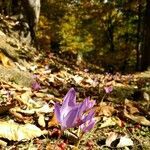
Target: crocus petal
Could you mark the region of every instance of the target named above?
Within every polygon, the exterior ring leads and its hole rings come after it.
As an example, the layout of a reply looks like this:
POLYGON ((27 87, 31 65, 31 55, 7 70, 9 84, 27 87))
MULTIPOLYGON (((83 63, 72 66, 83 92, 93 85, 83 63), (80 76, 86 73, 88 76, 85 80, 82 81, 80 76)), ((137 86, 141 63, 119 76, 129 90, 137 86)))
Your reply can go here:
POLYGON ((80 127, 83 133, 84 132, 85 133, 89 131, 93 128, 95 124, 95 121, 96 120, 92 119, 87 122, 81 125, 80 127))
POLYGON ((62 129, 65 129, 75 127, 77 123, 78 109, 78 107, 76 107, 72 109, 66 116, 63 120, 62 125, 62 129))
POLYGON ((67 107, 65 106, 72 107, 76 105, 76 94, 74 88, 71 88, 65 96, 64 99, 62 106, 62 109, 65 109, 67 107))
POLYGON ((87 109, 87 99, 86 99, 80 104, 79 104, 78 108, 79 106, 79 114, 77 115, 81 116, 87 109))
POLYGON ((85 99, 84 102, 87 109, 87 110, 91 108, 95 105, 96 101, 95 100, 91 100, 90 102, 90 97, 89 97, 85 99))
POLYGON ((55 103, 54 108, 54 113, 57 119, 57 120, 59 123, 62 122, 61 113, 60 111, 61 107, 58 103, 55 103))
POLYGON ((92 108, 96 103, 95 99, 94 101, 93 99, 92 101, 90 101, 88 105, 88 109, 92 108))
POLYGON ((82 114, 90 109, 95 105, 96 101, 95 100, 91 101, 90 102, 90 97, 86 98, 83 102, 84 103, 79 104, 79 116, 83 115, 82 114))
POLYGON ((82 117, 82 122, 87 122, 87 121, 92 119, 94 117, 95 111, 93 110, 91 110, 86 116, 85 113, 82 117))

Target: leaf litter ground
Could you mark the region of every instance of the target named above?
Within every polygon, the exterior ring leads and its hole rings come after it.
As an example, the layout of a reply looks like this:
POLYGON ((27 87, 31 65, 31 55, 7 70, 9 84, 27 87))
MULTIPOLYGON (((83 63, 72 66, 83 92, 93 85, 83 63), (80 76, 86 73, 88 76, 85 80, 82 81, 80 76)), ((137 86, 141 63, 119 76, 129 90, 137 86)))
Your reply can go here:
POLYGON ((75 60, 73 57, 71 63, 66 55, 57 55, 50 53, 48 55, 42 54, 36 56, 36 62, 31 62, 25 69, 31 72, 36 82, 31 85, 31 87, 22 87, 12 82, 1 81, 0 84, 1 89, 0 94, 1 103, 0 110, 1 117, 0 132, 0 141, 1 149, 40 149, 38 150, 45 149, 47 150, 56 149, 62 150, 67 149, 72 149, 74 144, 78 138, 75 133, 72 133, 72 130, 64 133, 59 140, 60 129, 55 117, 53 114, 53 107, 55 102, 62 102, 64 96, 71 87, 75 88, 77 92, 78 101, 82 101, 84 98, 89 96, 97 102, 95 109, 96 114, 95 117, 97 123, 92 131, 84 135, 79 146, 79 149, 97 150, 100 149, 149 149, 150 145, 150 129, 149 131, 150 123, 150 114, 149 110, 150 98, 150 80, 149 71, 142 74, 129 74, 123 75, 119 73, 113 75, 108 73, 99 74, 91 70, 95 67, 90 65, 82 66, 82 69, 75 65, 75 60), (110 93, 105 93, 104 87, 113 87, 113 91, 110 93))

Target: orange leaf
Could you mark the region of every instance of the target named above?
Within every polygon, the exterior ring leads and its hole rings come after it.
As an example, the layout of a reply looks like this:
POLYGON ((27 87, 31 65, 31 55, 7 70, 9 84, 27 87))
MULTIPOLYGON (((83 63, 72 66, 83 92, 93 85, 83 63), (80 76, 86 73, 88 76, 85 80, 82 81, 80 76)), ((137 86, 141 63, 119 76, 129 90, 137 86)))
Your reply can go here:
POLYGON ((55 115, 54 115, 50 121, 48 123, 48 127, 56 126, 60 125, 59 124, 55 115))

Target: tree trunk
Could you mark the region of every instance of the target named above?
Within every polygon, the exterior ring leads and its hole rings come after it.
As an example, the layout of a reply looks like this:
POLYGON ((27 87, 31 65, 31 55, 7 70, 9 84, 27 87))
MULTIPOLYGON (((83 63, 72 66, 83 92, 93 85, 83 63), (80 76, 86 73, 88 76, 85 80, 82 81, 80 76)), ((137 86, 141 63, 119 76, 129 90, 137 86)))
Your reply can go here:
POLYGON ((144 20, 144 30, 143 28, 144 32, 144 36, 143 45, 142 51, 141 66, 141 70, 143 71, 148 69, 149 66, 150 68, 150 0, 147 0, 146 3, 145 17, 144 20))
POLYGON ((83 52, 82 51, 78 51, 77 58, 77 62, 76 63, 77 65, 81 65, 81 64, 83 61, 83 52))
POLYGON ((137 32, 137 36, 136 51, 136 70, 139 71, 141 67, 140 64, 141 66, 140 60, 141 62, 141 51, 140 53, 141 47, 141 39, 140 41, 141 33, 141 0, 138 0, 138 17, 137 32))
POLYGON ((110 45, 110 51, 113 52, 114 52, 115 48, 114 43, 114 25, 112 24, 112 20, 110 17, 108 20, 108 38, 110 45))

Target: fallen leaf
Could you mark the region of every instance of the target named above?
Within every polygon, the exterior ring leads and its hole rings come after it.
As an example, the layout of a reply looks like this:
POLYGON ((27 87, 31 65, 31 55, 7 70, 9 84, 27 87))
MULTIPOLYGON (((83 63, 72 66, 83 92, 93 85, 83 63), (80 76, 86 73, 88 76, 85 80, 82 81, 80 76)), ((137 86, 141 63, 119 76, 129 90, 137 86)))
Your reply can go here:
POLYGON ((6 56, 1 52, 0 53, 0 60, 2 63, 4 67, 9 67, 14 65, 12 61, 6 56))
POLYGON ((41 127, 45 127, 46 126, 44 114, 38 114, 39 119, 38 117, 38 123, 41 127))
POLYGON ((27 71, 27 68, 23 66, 16 62, 15 61, 16 66, 21 70, 23 71, 27 71))
POLYGON ((110 106, 108 105, 104 102, 100 103, 100 106, 97 107, 96 112, 99 114, 97 115, 111 116, 115 113, 116 110, 115 110, 113 106, 110 106))
POLYGON ((150 121, 148 120, 143 116, 142 116, 139 114, 137 113, 141 113, 140 112, 136 106, 136 104, 126 99, 125 102, 124 111, 124 115, 128 118, 138 123, 143 125, 150 126, 150 121))
POLYGON ((20 95, 17 95, 13 98, 24 104, 28 106, 28 107, 32 107, 33 106, 35 102, 31 99, 31 94, 33 93, 29 90, 30 91, 27 91, 24 93, 20 95))
POLYGON ((146 106, 147 104, 146 108, 147 106, 147 110, 149 110, 150 102, 150 97, 148 93, 144 92, 143 95, 143 96, 146 101, 146 106))
POLYGON ((42 135, 47 134, 47 131, 45 130, 42 131, 41 129, 36 126, 32 124, 27 123, 29 124, 22 125, 18 124, 11 120, 7 122, 4 122, 0 121, 0 138, 2 138, 15 141, 30 140, 36 137, 38 137, 42 135))
POLYGON ((5 113, 10 112, 8 111, 16 105, 13 104, 8 104, 6 105, 2 106, 4 105, 0 106, 0 115, 5 113))
POLYGON ((46 96, 45 93, 36 92, 33 94, 37 97, 42 98, 46 96))
POLYGON ((107 145, 105 146, 111 147, 111 143, 117 139, 118 135, 117 133, 113 132, 111 132, 107 138, 105 144, 107 145))
MULTIPOLYGON (((10 114, 14 116, 19 122, 22 122, 27 123, 28 119, 21 114, 16 111, 15 108, 13 108, 9 110, 10 114)), ((20 109, 20 108, 19 107, 19 109, 20 109)))
POLYGON ((139 112, 138 108, 137 108, 135 103, 130 101, 127 99, 125 99, 125 106, 129 113, 132 114, 139 113, 139 112))
POLYGON ((115 121, 115 119, 111 117, 107 118, 106 117, 104 123, 102 123, 100 127, 101 128, 108 127, 109 126, 113 126, 117 124, 115 121))
POLYGON ((9 109, 13 112, 18 112, 24 114, 31 115, 35 113, 43 113, 44 114, 53 112, 53 107, 50 108, 48 104, 46 103, 44 104, 42 104, 44 105, 38 108, 33 108, 24 110, 19 107, 16 107, 9 109))
POLYGON ((127 135, 123 136, 121 136, 117 133, 113 132, 112 133, 111 132, 107 138, 105 144, 106 142, 106 146, 114 148, 120 148, 128 146, 133 146, 133 142, 127 135))
POLYGON ((59 125, 58 121, 57 120, 55 114, 49 122, 48 121, 48 126, 49 128, 55 126, 59 125))
POLYGON ((150 101, 150 97, 148 93, 145 92, 144 91, 143 96, 145 100, 150 101))
POLYGON ((63 136, 67 139, 69 144, 76 145, 79 141, 80 138, 74 133, 69 131, 70 130, 66 130, 63 132, 63 136))
POLYGON ((88 82, 92 87, 96 87, 98 85, 98 81, 96 80, 94 80, 90 78, 89 78, 85 80, 87 84, 88 82))
POLYGON ((126 110, 125 108, 124 111, 124 115, 128 118, 138 123, 146 126, 150 126, 150 121, 145 118, 144 116, 136 115, 129 114, 126 110))
POLYGON ((125 136, 121 137, 120 138, 120 142, 118 143, 117 148, 119 148, 129 146, 133 146, 133 142, 129 137, 125 136))
POLYGON ((74 76, 73 77, 74 81, 78 84, 79 84, 83 81, 83 77, 76 75, 74 76))
POLYGON ((0 141, 0 145, 3 146, 7 146, 7 143, 5 141, 1 140, 0 141))

